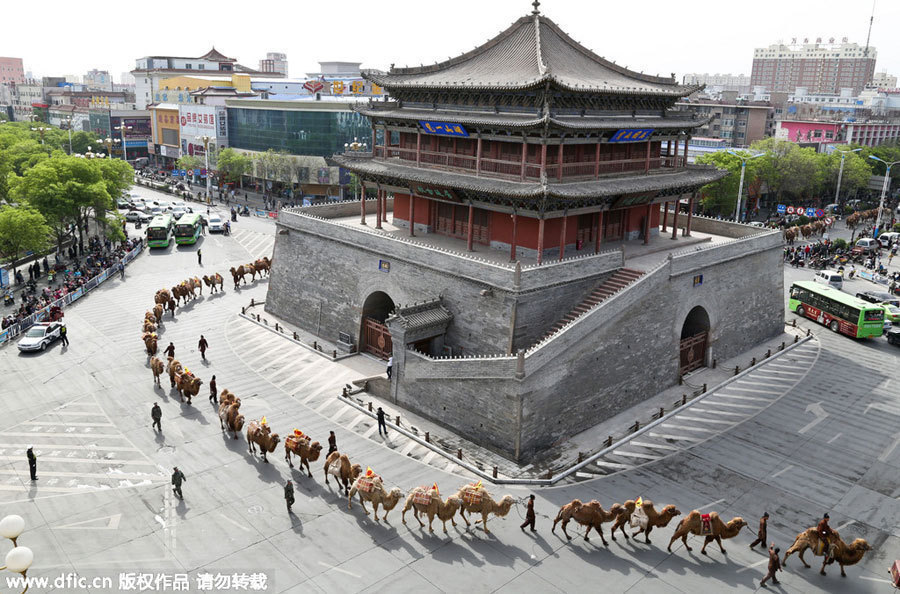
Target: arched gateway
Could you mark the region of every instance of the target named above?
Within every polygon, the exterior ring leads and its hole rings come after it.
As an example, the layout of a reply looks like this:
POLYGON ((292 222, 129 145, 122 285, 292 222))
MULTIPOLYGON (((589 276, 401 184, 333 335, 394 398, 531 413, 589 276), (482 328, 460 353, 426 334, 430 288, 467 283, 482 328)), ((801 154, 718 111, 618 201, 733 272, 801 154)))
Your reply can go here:
POLYGON ((680 374, 684 374, 706 365, 706 352, 708 344, 710 325, 709 315, 703 307, 695 306, 688 314, 682 327, 680 345, 680 374))
POLYGON ((365 300, 362 311, 361 324, 361 350, 375 355, 385 360, 392 355, 392 343, 390 331, 385 324, 385 320, 396 307, 393 301, 385 292, 377 291, 370 294, 365 300))

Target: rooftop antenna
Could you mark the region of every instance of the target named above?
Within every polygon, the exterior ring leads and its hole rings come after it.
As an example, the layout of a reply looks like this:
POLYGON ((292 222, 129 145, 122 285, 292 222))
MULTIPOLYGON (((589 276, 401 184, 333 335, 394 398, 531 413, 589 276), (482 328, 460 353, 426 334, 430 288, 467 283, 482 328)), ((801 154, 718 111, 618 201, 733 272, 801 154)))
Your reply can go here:
POLYGON ((872 28, 874 20, 875 4, 876 0, 873 0, 873 5, 872 14, 871 14, 869 27, 867 35, 866 45, 863 52, 865 57, 867 57, 869 52, 869 46, 872 28))

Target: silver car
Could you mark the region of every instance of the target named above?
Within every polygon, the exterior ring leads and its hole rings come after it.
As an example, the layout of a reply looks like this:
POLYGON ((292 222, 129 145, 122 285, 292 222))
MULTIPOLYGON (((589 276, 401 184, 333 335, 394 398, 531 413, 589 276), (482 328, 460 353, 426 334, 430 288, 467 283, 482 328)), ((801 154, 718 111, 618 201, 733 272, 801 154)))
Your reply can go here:
POLYGON ((60 338, 60 331, 63 325, 61 322, 36 323, 28 329, 23 337, 18 343, 19 350, 24 352, 37 351, 43 351, 54 341, 60 338))

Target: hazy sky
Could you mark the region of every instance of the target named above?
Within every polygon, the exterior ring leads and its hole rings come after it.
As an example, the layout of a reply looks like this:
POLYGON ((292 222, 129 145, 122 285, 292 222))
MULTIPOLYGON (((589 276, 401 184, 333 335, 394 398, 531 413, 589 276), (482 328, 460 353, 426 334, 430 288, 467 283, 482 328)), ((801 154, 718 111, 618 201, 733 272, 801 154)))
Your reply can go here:
MULTIPOLYGON (((35 6, 27 2, 9 2, 3 9, 5 24, 0 41, 0 56, 23 57, 26 69, 37 75, 83 74, 91 68, 107 69, 116 77, 134 67, 134 59, 148 55, 199 56, 212 47, 254 69, 268 50, 287 53, 292 77, 315 71, 319 60, 363 61, 363 67, 383 68, 439 61, 473 49, 533 9, 528 0, 455 0, 439 2, 416 0, 358 0, 326 1, 224 0, 201 4, 129 1, 96 5, 47 0, 39 4, 41 17, 35 18, 35 6)), ((654 74, 696 72, 750 74, 753 48, 793 38, 843 38, 864 45, 872 6, 870 0, 756 0, 752 2, 730 2, 719 0, 630 0, 544 0, 540 10, 581 43, 601 55, 636 70, 654 74)), ((893 31, 900 22, 900 0, 878 0, 871 43, 877 50, 876 70, 900 75, 900 37, 893 31)))

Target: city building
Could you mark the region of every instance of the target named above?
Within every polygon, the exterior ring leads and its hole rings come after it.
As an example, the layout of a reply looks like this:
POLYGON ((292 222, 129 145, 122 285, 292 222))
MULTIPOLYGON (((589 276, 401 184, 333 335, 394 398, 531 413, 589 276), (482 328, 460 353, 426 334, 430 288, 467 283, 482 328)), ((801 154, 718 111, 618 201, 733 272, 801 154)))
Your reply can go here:
POLYGON ((85 74, 82 79, 84 86, 89 90, 100 90, 113 91, 113 79, 109 72, 104 70, 92 69, 85 74))
POLYGON ((798 87, 806 88, 812 94, 826 93, 838 94, 842 88, 852 88, 854 93, 859 93, 873 78, 877 52, 873 47, 864 48, 843 38, 840 43, 835 43, 832 37, 826 44, 818 37, 813 44, 806 38, 800 45, 795 38, 789 45, 779 43, 754 50, 751 78, 751 86, 762 86, 771 91, 792 92, 798 87))
POLYGON ((392 101, 370 101, 354 108, 369 120, 371 133, 333 159, 357 175, 374 199, 280 210, 265 310, 342 349, 393 358, 392 379, 368 382, 374 393, 515 460, 523 461, 678 382, 682 373, 737 354, 784 330, 781 234, 691 215, 700 188, 726 175, 717 168, 687 165, 676 147, 706 122, 673 107, 699 88, 623 68, 580 45, 536 9, 481 46, 439 64, 361 74, 384 89, 392 101))
POLYGON ((225 107, 226 99, 243 98, 252 98, 258 95, 253 92, 242 92, 233 87, 227 86, 211 86, 190 92, 191 102, 197 104, 219 106, 225 107))
POLYGON ((884 89, 893 89, 897 88, 897 77, 889 74, 885 71, 874 73, 871 82, 872 87, 884 89))
POLYGON ((44 102, 44 88, 41 81, 36 79, 27 79, 23 82, 14 84, 12 88, 13 114, 15 121, 26 121, 35 116, 39 116, 38 110, 48 107, 44 102))
POLYGON ((135 92, 137 105, 143 109, 148 103, 173 102, 171 98, 164 100, 155 98, 160 88, 160 81, 181 75, 209 76, 214 75, 230 77, 232 73, 258 75, 274 78, 282 76, 277 72, 264 73, 241 65, 235 59, 227 57, 213 48, 208 53, 196 58, 168 56, 149 56, 137 59, 135 69, 130 72, 135 77, 135 92))
POLYGON ((154 102, 186 104, 194 103, 191 93, 211 86, 220 87, 231 87, 242 93, 251 93, 251 79, 248 74, 240 73, 226 73, 219 75, 208 74, 186 75, 181 75, 159 80, 157 90, 153 96, 154 102))
POLYGON ((677 103, 676 107, 694 114, 705 123, 697 128, 696 134, 707 139, 723 139, 730 147, 745 147, 766 137, 775 111, 773 106, 768 101, 751 101, 737 100, 737 93, 733 91, 721 93, 722 99, 691 98, 690 100, 677 103))
POLYGON ((21 58, 9 57, 0 57, 0 84, 9 83, 24 83, 26 79, 24 71, 23 62, 21 58))
POLYGON ((96 134, 102 139, 109 138, 114 139, 111 148, 104 144, 103 152, 110 151, 113 158, 126 159, 132 161, 149 156, 148 144, 152 137, 152 114, 150 110, 117 109, 113 106, 93 107, 89 111, 90 130, 96 134))
POLYGON ((179 105, 170 103, 158 103, 150 106, 152 137, 148 147, 151 163, 162 169, 172 169, 181 155, 180 120, 179 113, 179 105))
POLYGON ((63 104, 61 105, 51 105, 48 110, 49 112, 49 124, 65 129, 71 128, 74 131, 91 131, 89 109, 85 107, 81 107, 71 104, 63 104))
POLYGON ((258 70, 261 72, 267 72, 278 73, 286 77, 288 76, 288 65, 286 53, 268 52, 265 59, 260 60, 258 70))
POLYGON ((900 141, 900 118, 872 118, 866 121, 849 121, 843 118, 825 114, 816 119, 806 119, 801 116, 788 115, 775 122, 775 137, 813 147, 819 152, 824 152, 829 144, 856 144, 864 146, 873 146, 900 141))
POLYGON ((742 74, 735 75, 729 74, 688 73, 683 76, 683 84, 688 85, 702 85, 728 91, 736 91, 742 93, 749 91, 751 86, 750 77, 742 74))

